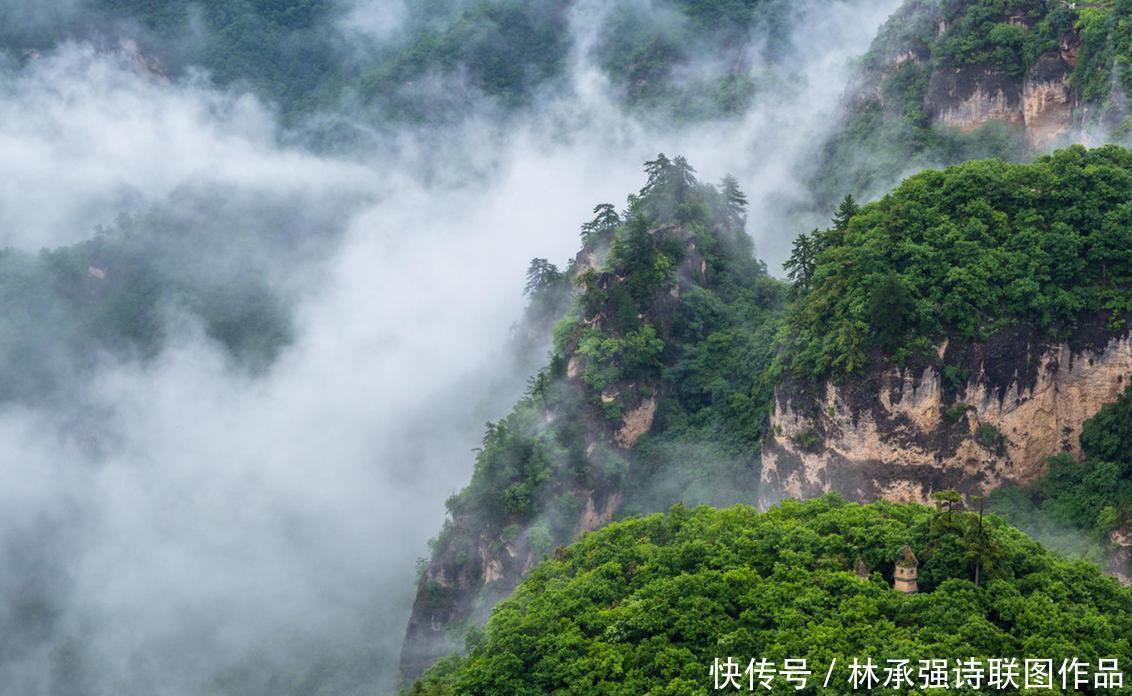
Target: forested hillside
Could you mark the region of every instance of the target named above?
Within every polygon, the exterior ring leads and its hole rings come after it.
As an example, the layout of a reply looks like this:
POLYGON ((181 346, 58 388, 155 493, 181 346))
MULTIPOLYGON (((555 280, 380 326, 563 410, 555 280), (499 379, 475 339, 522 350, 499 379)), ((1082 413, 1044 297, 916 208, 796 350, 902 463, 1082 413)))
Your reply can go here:
MULTIPOLYGON (((1127 515, 1120 464, 1109 464, 1119 443, 1098 454, 1097 441, 1117 439, 1123 411, 1106 410, 1084 426, 1085 466, 1071 452, 1052 459, 1048 478, 1034 484, 1058 449, 1028 442, 1039 434, 1013 430, 982 411, 1006 398, 1004 390, 975 401, 969 385, 986 374, 1025 379, 1043 369, 1031 345, 1062 340, 1100 346, 1125 334, 1129 283, 1125 220, 1132 165, 1128 151, 1111 146, 1094 150, 1069 148, 1025 166, 986 160, 916 175, 877 202, 862 206, 847 196, 828 229, 801 236, 787 266, 793 285, 774 282, 751 259, 741 231, 743 195, 728 182, 718 189, 699 184, 684 159, 660 157, 646 165, 650 181, 622 213, 604 204, 583 228, 583 250, 565 273, 535 262, 529 286, 535 297, 576 285, 575 310, 556 327, 550 366, 531 380, 527 396, 509 417, 489 426, 470 487, 448 501, 451 520, 434 544, 432 562, 424 569, 402 665, 410 676, 430 661, 426 626, 442 623, 450 648, 550 549, 613 519, 664 508, 677 501, 722 504, 772 498, 787 475, 781 442, 807 457, 828 447, 852 453, 850 424, 826 413, 818 383, 846 384, 848 413, 878 413, 887 397, 873 386, 891 369, 940 375, 928 432, 915 433, 900 416, 879 437, 922 447, 927 463, 892 469, 917 478, 921 500, 951 486, 980 498, 1004 482, 1028 486, 995 494, 995 507, 1032 530, 1036 514, 1025 503, 1068 512, 1044 518, 1095 535, 1094 560, 1103 560, 1105 541, 1127 515), (949 469, 948 451, 965 458, 974 446, 989 457, 979 470, 949 469), (806 431, 780 415, 784 399, 815 424, 806 431), (1031 475, 1013 455, 1016 445, 1035 459, 1031 475), (991 478, 997 456, 1004 459, 1002 479, 991 478), (768 445, 774 464, 770 477, 764 466, 768 445)), ((847 481, 870 475, 881 489, 890 475, 851 464, 824 486, 866 501, 884 495, 855 489, 847 481)))
POLYGON ((767 372, 771 362, 776 321, 784 305, 784 285, 770 278, 753 256, 749 239, 743 230, 745 197, 730 177, 717 187, 699 182, 691 165, 682 157, 659 156, 645 165, 648 181, 620 213, 610 204, 597 205, 594 219, 582 226, 583 249, 564 272, 538 258, 531 264, 528 286, 533 314, 560 304, 555 298, 574 291, 569 313, 555 326, 551 363, 529 381, 526 395, 508 416, 488 425, 469 486, 447 502, 450 518, 432 546, 432 558, 422 574, 402 661, 405 670, 415 674, 449 649, 442 636, 454 641, 517 582, 546 551, 617 516, 665 508, 678 501, 719 504, 754 500, 759 473, 757 451, 773 386, 767 372))
POLYGON ((1113 332, 1123 328, 1132 305, 1132 206, 1132 158, 1127 150, 1113 146, 1088 151, 1079 146, 1063 150, 1028 165, 1014 165, 995 160, 976 161, 939 171, 928 171, 909 178, 889 194, 828 230, 798 237, 789 266, 801 296, 791 312, 785 357, 794 372, 816 377, 832 372, 851 373, 862 370, 878 352, 898 361, 933 356, 945 338, 954 342, 983 340, 1013 325, 1026 325, 1051 338, 1068 338, 1083 318, 1101 314, 1113 332))
POLYGON ((660 12, 637 4, 579 9, 572 0, 477 0, 473 2, 434 0, 361 9, 363 4, 328 0, 211 2, 122 0, 89 0, 53 9, 0 8, 0 44, 21 61, 64 40, 81 39, 116 42, 119 35, 131 36, 154 71, 173 77, 202 66, 219 86, 249 87, 279 105, 291 119, 342 106, 374 111, 384 119, 441 123, 457 116, 461 102, 485 96, 497 102, 502 111, 532 104, 540 94, 564 90, 576 56, 575 31, 586 31, 590 59, 615 86, 622 103, 649 118, 708 119, 740 114, 761 89, 784 78, 784 69, 772 59, 786 50, 792 28, 810 9, 784 0, 748 0, 725 3, 673 0, 660 12))
POLYGON ((857 80, 849 86, 841 126, 826 143, 813 178, 814 187, 828 206, 847 190, 861 196, 873 196, 918 169, 992 156, 1017 161, 1070 142, 1126 142, 1129 131, 1126 101, 1131 85, 1126 67, 1132 57, 1132 5, 1125 0, 1070 2, 1062 0, 909 0, 891 17, 861 61, 857 80))
POLYGON ((0 250, 0 305, 6 309, 0 317, 0 402, 32 402, 63 398, 68 385, 103 361, 115 359, 150 360, 169 344, 169 335, 197 323, 207 336, 225 349, 235 364, 254 372, 266 368, 290 339, 291 320, 281 286, 272 282, 272 264, 286 254, 281 248, 271 257, 239 257, 241 247, 230 239, 208 238, 206 232, 190 221, 173 219, 156 213, 144 217, 119 219, 115 227, 103 229, 87 242, 34 254, 13 249, 0 250))
POLYGON ((800 236, 788 265, 796 298, 784 321, 779 354, 785 378, 778 388, 774 443, 764 450, 763 499, 780 494, 793 472, 802 477, 822 466, 823 486, 866 500, 886 487, 907 486, 889 495, 925 500, 933 490, 955 487, 975 497, 993 492, 994 507, 1016 524, 1066 553, 1095 560, 1122 576, 1128 576, 1126 474, 1120 453, 1129 421, 1124 392, 1131 367, 1126 356, 1130 291, 1128 199, 1132 191, 1132 160, 1123 148, 1111 146, 1090 150, 1074 146, 1022 166, 989 159, 914 175, 874 204, 846 204, 831 228, 800 236), (849 443, 865 434, 875 442, 871 453, 856 458, 849 443))
MULTIPOLYGON (((676 507, 669 512, 615 523, 555 552, 497 608, 484 630, 469 635, 467 656, 442 661, 408 694, 703 693, 713 686, 710 668, 716 658, 735 657, 745 667, 752 657, 781 668, 786 660, 806 659, 810 690, 821 684, 833 659, 839 663, 825 692, 851 694, 849 660, 909 660, 912 685, 920 685, 919 659, 946 659, 949 665, 968 658, 1064 653, 1096 666, 1100 658, 1129 659, 1132 592, 1087 564, 1066 562, 993 516, 882 503, 860 506, 829 497, 804 503, 788 502, 761 514, 744 505, 722 510, 676 507), (905 595, 892 589, 893 569, 908 544, 919 561, 919 594, 905 595)), ((779 673, 772 678, 776 694, 795 691, 779 673)))

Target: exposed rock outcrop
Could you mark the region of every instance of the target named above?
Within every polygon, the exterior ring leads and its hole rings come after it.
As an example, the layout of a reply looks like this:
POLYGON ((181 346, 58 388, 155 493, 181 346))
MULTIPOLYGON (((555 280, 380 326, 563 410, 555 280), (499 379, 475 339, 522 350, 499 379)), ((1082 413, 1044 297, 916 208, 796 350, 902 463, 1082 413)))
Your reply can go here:
POLYGON ((1052 51, 1042 55, 1028 73, 1022 87, 1022 107, 1027 136, 1031 147, 1038 149, 1049 148, 1068 135, 1073 126, 1074 99, 1069 80, 1071 65, 1066 54, 1061 51, 1052 51))
POLYGON ((1029 145, 1035 149, 1048 149, 1069 134, 1074 125, 1074 99, 1069 80, 1071 66, 1062 51, 1054 50, 1042 55, 1028 71, 1022 80, 990 66, 971 65, 937 68, 931 74, 925 101, 925 109, 937 125, 963 132, 971 132, 991 122, 998 122, 1024 127, 1029 145))
POLYGON ((970 132, 992 121, 1004 122, 1019 125, 1024 122, 1020 81, 999 70, 986 66, 968 65, 959 67, 942 67, 932 71, 925 100, 926 111, 936 124, 963 132, 970 132))
POLYGON ((1132 343, 1128 334, 1106 335, 1098 330, 1086 344, 1073 342, 1045 343, 1018 329, 984 343, 964 347, 944 346, 940 360, 921 367, 885 368, 873 376, 813 386, 789 381, 777 390, 770 437, 763 450, 762 497, 766 505, 781 497, 809 497, 833 490, 855 500, 927 501, 933 491, 951 487, 970 494, 983 494, 1005 483, 1030 483, 1046 472, 1046 459, 1064 449, 1078 453, 1081 425, 1125 389, 1132 371, 1132 343))
POLYGON ((594 491, 588 491, 585 496, 585 501, 580 515, 576 534, 593 531, 607 524, 612 521, 624 498, 620 491, 616 491, 604 497, 604 502, 598 504, 594 491))
POLYGON ((651 429, 657 408, 657 398, 649 397, 642 400, 637 407, 625 414, 621 426, 615 434, 615 440, 622 447, 627 449, 633 447, 639 439, 651 429))
MULTIPOLYGON (((605 525, 614 519, 626 498, 618 476, 607 473, 610 466, 630 466, 635 445, 653 428, 663 389, 657 378, 619 378, 598 391, 584 379, 589 359, 578 351, 577 335, 564 348, 562 400, 543 400, 542 423, 569 421, 586 444, 576 459, 556 463, 559 469, 584 473, 545 484, 556 510, 541 509, 529 517, 514 515, 502 521, 487 521, 482 509, 454 516, 434 545, 432 558, 422 572, 402 651, 401 670, 403 678, 414 679, 436 660, 456 648, 469 625, 483 622, 496 602, 507 595, 552 546, 605 525), (547 518, 553 515, 556 532, 548 534, 547 518), (533 538, 540 524, 542 538, 533 538)), ((668 338, 677 308, 692 288, 705 285, 713 271, 697 247, 697 233, 677 225, 665 225, 649 232, 661 244, 683 248, 670 285, 656 292, 641 315, 661 338, 668 338)), ((575 281, 583 283, 588 275, 602 297, 628 280, 604 265, 607 248, 586 247, 575 259, 572 270, 575 281)), ((606 325, 620 308, 608 301, 596 303, 578 317, 578 326, 613 331, 606 325)))
POLYGON ((1110 532, 1108 540, 1108 572, 1126 585, 1132 585, 1132 527, 1124 525, 1110 532))

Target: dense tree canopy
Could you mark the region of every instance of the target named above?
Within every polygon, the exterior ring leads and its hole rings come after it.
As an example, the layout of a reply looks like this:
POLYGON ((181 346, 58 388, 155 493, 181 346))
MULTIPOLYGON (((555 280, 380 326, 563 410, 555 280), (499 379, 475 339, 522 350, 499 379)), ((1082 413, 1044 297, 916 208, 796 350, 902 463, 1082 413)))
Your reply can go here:
MULTIPOLYGON (((439 664, 411 692, 421 694, 691 694, 711 691, 709 667, 717 657, 766 658, 780 664, 787 658, 805 658, 820 670, 834 658, 910 659, 958 659, 1008 656, 1075 657, 1095 664, 1102 657, 1132 658, 1132 593, 1088 564, 1065 561, 992 516, 882 503, 860 506, 829 497, 804 503, 787 502, 762 514, 744 505, 724 510, 674 508, 671 512, 623 521, 588 535, 544 561, 494 613, 484 632, 470 637, 468 654, 439 664), (919 594, 905 595, 891 589, 893 566, 907 543, 919 557, 919 594), (858 559, 873 570, 866 579, 857 578, 858 559), (981 585, 974 582, 975 566, 983 571, 981 585)), ((829 691, 849 694, 848 674, 839 671, 829 691)))
POLYGON ((844 233, 819 235, 813 255, 812 290, 802 295, 789 319, 788 356, 795 371, 813 376, 859 370, 876 349, 899 358, 929 350, 945 338, 982 339, 1012 323, 1029 324, 1054 337, 1064 337, 1083 313, 1106 313, 1115 328, 1132 305, 1132 153, 1113 145, 1088 151, 1077 145, 1023 166, 988 159, 915 175, 880 200, 866 206, 844 225, 844 233))

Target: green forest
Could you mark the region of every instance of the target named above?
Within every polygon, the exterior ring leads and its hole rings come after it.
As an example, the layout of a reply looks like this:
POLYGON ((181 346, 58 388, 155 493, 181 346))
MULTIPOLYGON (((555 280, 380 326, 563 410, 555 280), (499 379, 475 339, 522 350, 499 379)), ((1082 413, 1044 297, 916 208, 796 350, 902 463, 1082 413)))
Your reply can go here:
MULTIPOLYGON (((500 603, 484 629, 468 635, 467 655, 440 662, 409 694, 695 694, 710 691, 709 665, 722 656, 764 657, 780 665, 787 659, 804 658, 821 673, 833 658, 932 659, 962 660, 972 656, 1071 655, 1096 665, 1099 658, 1132 658, 1132 592, 1087 563, 1065 561, 994 516, 912 505, 850 504, 832 496, 807 502, 786 502, 762 514, 744 505, 724 509, 675 507, 668 512, 619 522, 585 536, 538 566, 507 601, 500 603), (893 569, 904 545, 912 547, 919 560, 919 593, 906 595, 891 588, 893 569), (856 571, 859 560, 870 570, 862 579, 856 571)), ((824 690, 812 682, 807 692, 853 693, 844 671, 824 690)), ((774 693, 793 693, 796 687, 779 682, 774 693)), ((969 684, 959 691, 980 692, 969 684)))
MULTIPOLYGON (((760 459, 776 385, 784 381, 846 380, 894 364, 941 360, 940 341, 978 342, 1017 325, 1029 326, 1050 341, 1070 338, 1082 317, 1101 316, 1108 332, 1124 332, 1129 299, 1128 202, 1132 189, 1132 153, 1112 145, 1092 150, 1074 147, 1023 165, 985 159, 913 176, 877 202, 860 205, 849 195, 841 202, 829 228, 800 236, 786 267, 791 283, 774 280, 751 256, 750 240, 742 231, 746 197, 728 177, 718 187, 701 183, 686 159, 661 155, 645 164, 646 184, 620 213, 610 203, 596 206, 594 219, 582 225, 583 257, 604 256, 601 267, 559 269, 537 258, 529 271, 530 314, 567 313, 556 325, 549 365, 529 381, 526 395, 505 419, 488 424, 470 486, 449 500, 450 520, 432 546, 433 555, 469 572, 474 567, 477 540, 489 537, 500 551, 521 541, 537 557, 578 558, 562 548, 576 535, 581 496, 595 490, 624 496, 617 518, 663 510, 678 502, 724 506, 758 499, 760 459), (649 431, 629 447, 618 447, 604 435, 645 399, 656 399, 656 416, 649 431)), ((1081 436, 1084 463, 1067 451, 1050 459, 1048 475, 1028 487, 1006 486, 986 500, 946 493, 947 523, 914 506, 902 514, 918 548, 949 549, 924 557, 927 586, 944 581, 933 572, 973 572, 982 551, 971 540, 985 507, 1072 558, 1104 564, 1107 535, 1132 516, 1132 468, 1126 465, 1132 397, 1126 397, 1088 420, 1081 436)), ((591 674, 593 665, 618 665, 627 688, 647 691, 667 679, 695 688, 650 662, 661 656, 616 653, 579 665, 510 667, 457 661, 438 670, 459 685, 457 694, 522 688, 489 675, 550 674, 558 686, 539 685, 532 694, 572 684, 564 674, 591 674)), ((892 560, 892 539, 852 550, 871 566, 892 560)), ((481 640, 473 623, 449 626, 451 645, 481 640)), ((988 554, 987 580, 1024 571, 988 554)), ((1018 655, 1020 635, 1007 629, 1000 642, 977 643, 1018 655)), ((430 602, 444 603, 452 591, 427 580, 421 585, 430 602)), ((666 655, 670 669, 692 669, 693 660, 666 655)), ((1015 541, 1023 538, 996 519, 989 525, 1015 541)), ((484 586, 480 600, 488 607, 501 588, 484 586)), ((481 654, 506 661, 507 651, 493 644, 481 654)), ((539 615, 530 626, 558 626, 557 620, 539 615)), ((939 364, 942 374, 963 380, 956 367, 939 364)), ((1029 554, 1053 555, 1026 541, 1029 554)), ((965 404, 948 405, 961 419, 965 404)), ((576 692, 610 686, 598 681, 576 692)), ((800 644, 825 644, 811 635, 800 644)), ((570 604, 556 597, 546 607, 570 604)), ((807 571, 825 566, 813 559, 807 571)))
MULTIPOLYGON (((249 88, 279 107, 290 124, 319 111, 360 107, 383 121, 443 123, 458 115, 460 104, 470 97, 485 96, 500 107, 499 114, 532 104, 542 93, 563 90, 573 49, 569 23, 573 2, 552 0, 516 3, 512 0, 433 0, 405 4, 403 25, 392 37, 354 35, 355 48, 343 43, 339 28, 350 24, 348 3, 325 0, 270 0, 208 1, 92 0, 79 13, 41 11, 49 18, 36 24, 14 16, 5 21, 6 8, 0 8, 0 45, 21 50, 43 49, 79 34, 98 39, 120 25, 140 30, 142 48, 159 58, 167 70, 177 74, 191 66, 206 68, 217 85, 249 88), (456 93, 428 84, 456 78, 467 90, 456 93), (204 30, 202 40, 183 38, 199 22, 204 30)), ((760 90, 785 78, 779 65, 758 63, 748 53, 753 40, 766 39, 765 52, 782 51, 801 10, 785 0, 739 0, 732 2, 672 0, 672 12, 658 15, 642 6, 626 5, 612 9, 597 31, 592 59, 617 87, 622 102, 645 118, 693 120, 741 114, 760 90), (730 66, 696 66, 698 56, 708 51, 726 56, 730 66), (699 72, 694 80, 681 74, 699 72)), ((326 144, 344 136, 331 131, 320 141, 326 144)))
POLYGON ((815 377, 862 370, 876 351, 899 360, 932 352, 945 338, 964 340, 985 338, 1013 324, 1028 324, 1053 337, 1065 338, 1082 315, 1104 313, 1113 329, 1122 327, 1132 302, 1132 239, 1128 238, 1132 216, 1132 156, 1116 145, 1090 150, 1076 146, 1021 166, 996 160, 974 161, 939 171, 925 171, 904 181, 889 194, 827 230, 799 237, 789 263, 801 294, 788 319, 786 360, 794 371, 815 377))

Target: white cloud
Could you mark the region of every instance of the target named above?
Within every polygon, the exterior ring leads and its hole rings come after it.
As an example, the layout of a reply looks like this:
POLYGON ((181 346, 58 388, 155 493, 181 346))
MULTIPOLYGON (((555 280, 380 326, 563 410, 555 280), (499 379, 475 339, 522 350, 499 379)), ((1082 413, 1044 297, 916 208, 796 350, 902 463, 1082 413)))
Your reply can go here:
POLYGON ((404 0, 342 0, 346 11, 340 26, 346 34, 358 34, 368 39, 386 40, 394 36, 403 25, 407 17, 408 9, 404 0))
POLYGON ((296 150, 280 149, 276 144, 273 116, 252 97, 215 92, 200 82, 172 87, 138 69, 127 52, 111 55, 96 52, 89 45, 68 44, 55 53, 33 60, 26 69, 3 77, 0 94, 0 246, 34 248, 70 243, 87 238, 95 224, 109 224, 122 209, 138 209, 162 200, 181 186, 205 183, 279 195, 316 196, 325 191, 362 191, 374 185, 373 173, 351 164, 322 159, 296 150))

